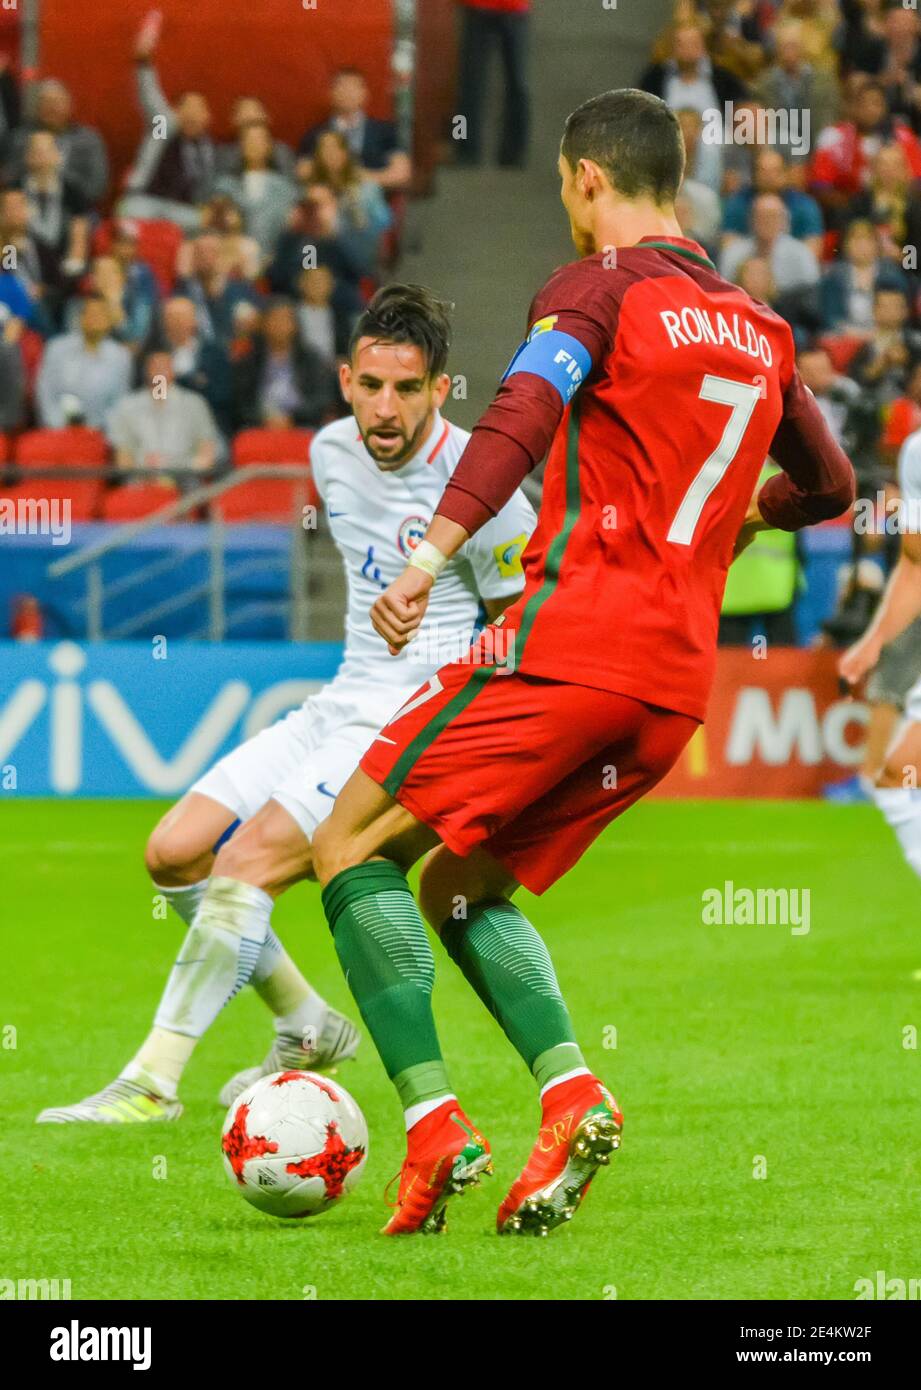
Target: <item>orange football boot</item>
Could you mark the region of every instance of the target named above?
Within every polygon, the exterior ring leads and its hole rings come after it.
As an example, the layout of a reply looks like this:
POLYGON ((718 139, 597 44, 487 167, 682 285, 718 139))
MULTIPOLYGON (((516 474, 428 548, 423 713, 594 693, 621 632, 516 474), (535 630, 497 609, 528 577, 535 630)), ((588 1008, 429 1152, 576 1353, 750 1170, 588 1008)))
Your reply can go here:
POLYGON ((407 1156, 401 1169, 399 1189, 394 1214, 381 1232, 386 1235, 405 1235, 417 1233, 440 1233, 445 1229, 447 1201, 453 1196, 461 1193, 469 1186, 478 1185, 480 1174, 493 1172, 489 1144, 464 1114, 455 1098, 450 1098, 415 1124, 407 1134, 407 1156))
POLYGON ((611 1153, 619 1147, 623 1117, 613 1097, 596 1077, 584 1073, 550 1087, 543 1096, 541 1125, 537 1142, 526 1165, 501 1204, 496 1221, 499 1234, 517 1233, 545 1236, 551 1230, 571 1219, 584 1197, 598 1168, 609 1163, 611 1153))

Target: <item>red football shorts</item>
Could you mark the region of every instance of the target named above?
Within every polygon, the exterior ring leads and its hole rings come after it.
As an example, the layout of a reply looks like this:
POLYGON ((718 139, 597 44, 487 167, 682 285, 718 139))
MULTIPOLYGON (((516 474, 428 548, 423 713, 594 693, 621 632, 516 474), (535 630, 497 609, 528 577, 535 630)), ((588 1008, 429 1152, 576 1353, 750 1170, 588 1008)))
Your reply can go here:
POLYGON ((693 718, 616 693, 560 681, 531 677, 493 665, 479 665, 467 658, 445 666, 402 707, 380 733, 360 762, 361 769, 461 856, 481 845, 530 891, 540 894, 573 866, 604 827, 652 788, 674 764, 699 722, 693 718))

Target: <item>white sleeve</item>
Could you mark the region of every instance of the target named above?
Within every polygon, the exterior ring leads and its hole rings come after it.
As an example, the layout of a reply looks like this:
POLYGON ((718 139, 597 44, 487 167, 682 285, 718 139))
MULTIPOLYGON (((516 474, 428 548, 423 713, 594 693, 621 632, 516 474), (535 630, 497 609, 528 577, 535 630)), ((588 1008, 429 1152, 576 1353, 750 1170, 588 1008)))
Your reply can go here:
POLYGON ((325 504, 325 449, 319 438, 315 436, 310 442, 309 450, 310 470, 313 481, 320 498, 325 504))
POLYGON ((915 534, 921 529, 921 472, 921 429, 908 436, 901 448, 898 460, 898 470, 905 529, 915 534))
POLYGON ((464 546, 463 553, 472 565, 479 595, 483 599, 506 597, 519 593, 524 588, 524 578, 521 560, 521 555, 536 525, 536 517, 533 509, 522 491, 518 488, 499 513, 477 531, 464 546))

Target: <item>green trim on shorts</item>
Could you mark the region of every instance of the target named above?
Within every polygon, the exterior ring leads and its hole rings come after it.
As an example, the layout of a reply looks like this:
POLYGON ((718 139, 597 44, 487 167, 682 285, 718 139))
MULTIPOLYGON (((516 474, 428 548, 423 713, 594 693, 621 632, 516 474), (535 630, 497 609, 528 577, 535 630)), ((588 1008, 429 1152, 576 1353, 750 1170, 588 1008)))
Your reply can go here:
POLYGON ((382 784, 385 791, 395 797, 415 763, 455 717, 468 707, 487 685, 489 680, 499 668, 496 664, 475 667, 471 677, 464 685, 432 718, 417 734, 403 752, 382 784))

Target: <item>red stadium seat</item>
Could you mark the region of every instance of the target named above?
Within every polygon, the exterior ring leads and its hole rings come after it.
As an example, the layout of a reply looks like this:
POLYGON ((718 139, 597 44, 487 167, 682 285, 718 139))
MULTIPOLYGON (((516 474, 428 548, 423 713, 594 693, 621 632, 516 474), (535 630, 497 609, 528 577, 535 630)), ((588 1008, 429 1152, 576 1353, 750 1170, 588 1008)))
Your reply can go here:
MULTIPOLYGON (((304 503, 319 507, 320 500, 309 471, 309 454, 312 432, 306 430, 265 428, 241 431, 233 441, 232 462, 237 468, 262 464, 292 466, 292 476, 307 481, 304 503)), ((248 519, 247 507, 256 507, 258 512, 252 519, 290 520, 296 491, 294 485, 284 480, 256 480, 232 490, 221 501, 220 510, 225 519, 241 522, 248 519)))
POLYGON ((159 510, 173 501, 179 496, 178 490, 167 484, 152 483, 129 484, 111 489, 105 495, 103 501, 103 519, 112 522, 127 522, 143 518, 159 510))
POLYGON ((104 468, 108 462, 109 450, 108 442, 102 433, 84 426, 71 426, 61 429, 41 429, 25 432, 16 441, 14 459, 16 466, 22 469, 51 468, 58 466, 104 468))
POLYGON ((0 433, 0 464, 6 463, 9 457, 9 441, 5 434, 0 433))
POLYGON ((255 464, 309 464, 311 440, 314 434, 310 431, 284 428, 259 428, 242 430, 234 439, 232 461, 235 468, 255 464))
MULTIPOLYGON (((182 230, 174 223, 159 219, 129 219, 138 229, 137 257, 151 268, 163 295, 168 296, 173 292, 176 276, 176 260, 178 251, 183 239, 182 230)), ((94 237, 93 248, 97 254, 105 254, 111 247, 113 236, 113 222, 109 221, 100 225, 94 237)))
POLYGON ((241 483, 218 499, 215 505, 223 520, 229 524, 255 522, 293 523, 298 505, 317 505, 317 495, 311 480, 305 474, 303 467, 291 467, 291 482, 284 478, 254 479, 241 483))
POLYGON ((38 478, 5 491, 5 497, 14 501, 23 500, 50 500, 70 501, 70 521, 75 522, 95 521, 98 517, 103 490, 102 482, 94 479, 51 479, 38 478))

